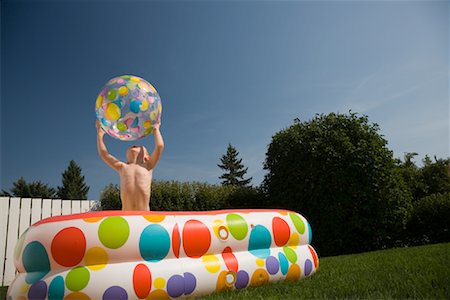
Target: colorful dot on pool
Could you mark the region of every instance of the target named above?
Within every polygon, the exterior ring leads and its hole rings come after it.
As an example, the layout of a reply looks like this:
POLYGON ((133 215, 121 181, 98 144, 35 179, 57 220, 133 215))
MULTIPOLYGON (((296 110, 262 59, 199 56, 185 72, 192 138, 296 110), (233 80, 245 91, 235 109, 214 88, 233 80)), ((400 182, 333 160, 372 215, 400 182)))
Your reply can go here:
POLYGON ((190 272, 186 272, 182 275, 184 275, 184 289, 185 287, 184 293, 185 295, 189 295, 190 294, 195 290, 197 281, 195 276, 191 273, 190 272))
POLYGON ((159 277, 155 279, 153 284, 156 289, 162 289, 164 288, 166 284, 166 280, 164 278, 160 277, 159 277))
POLYGON ((42 299, 43 300, 46 298, 47 294, 47 284, 43 281, 38 281, 31 286, 28 292, 28 297, 29 299, 38 300, 42 299))
POLYGON ((196 220, 188 220, 183 227, 182 240, 183 248, 187 256, 193 258, 198 258, 204 255, 208 250, 210 246, 211 242, 211 235, 209 230, 207 226, 200 221, 196 220))
POLYGON ((73 292, 75 293, 71 293, 64 297, 64 300, 91 300, 91 298, 84 293, 80 292, 73 292))
POLYGON ((238 240, 243 240, 246 236, 248 232, 248 225, 244 218, 241 216, 237 214, 228 214, 226 217, 226 221, 230 232, 233 237, 238 240))
POLYGON ((284 248, 283 246, 283 251, 287 258, 291 263, 296 263, 297 259, 297 255, 296 252, 289 247, 285 246, 284 248))
POLYGON ((162 222, 165 218, 167 216, 163 215, 159 215, 155 214, 156 215, 150 214, 152 215, 144 215, 143 217, 148 221, 154 223, 158 223, 162 222))
POLYGON ((151 224, 146 227, 142 232, 140 238, 139 244, 139 248, 141 255, 144 260, 154 262, 159 261, 166 257, 169 251, 170 247, 170 238, 169 234, 165 228, 158 224, 151 224))
POLYGON ((265 263, 264 259, 258 258, 256 260, 256 264, 261 267, 263 267, 265 263))
POLYGON ((118 299, 122 300, 128 299, 128 295, 125 289, 119 286, 111 286, 105 291, 102 298, 103 300, 118 299))
POLYGON ((289 263, 285 255, 281 252, 279 252, 278 255, 279 262, 280 264, 280 268, 283 275, 286 275, 288 271, 289 263))
POLYGON ((151 288, 152 279, 151 277, 151 273, 148 267, 144 264, 138 264, 135 268, 133 272, 133 285, 136 296, 140 299, 144 299, 145 298, 149 295, 151 288))
POLYGON ((30 284, 34 284, 43 278, 50 270, 50 263, 48 255, 46 250, 44 246, 40 243, 36 241, 33 241, 26 246, 23 252, 22 257, 22 263, 27 273, 26 276, 26 282, 30 284))
POLYGON ((280 247, 284 245, 289 241, 290 235, 290 228, 288 224, 283 219, 278 217, 274 217, 272 221, 272 226, 274 238, 274 241, 277 246, 280 247))
POLYGON ((208 272, 213 273, 215 273, 219 271, 220 269, 220 263, 219 258, 215 255, 211 253, 207 253, 206 255, 202 256, 202 261, 204 265, 208 272))
POLYGON ((177 225, 176 223, 172 231, 172 247, 174 254, 178 259, 179 257, 179 253, 180 249, 181 239, 178 227, 178 223, 177 225))
POLYGON ((222 253, 222 257, 228 269, 233 271, 236 272, 238 271, 238 261, 233 253, 231 248, 230 247, 226 247, 223 251, 222 253))
POLYGON ((250 253, 260 258, 267 258, 270 254, 271 239, 271 235, 268 229, 261 225, 257 225, 251 230, 248 249, 250 253))
POLYGON ((172 275, 167 282, 167 291, 170 296, 175 298, 180 296, 184 294, 184 288, 185 290, 184 284, 184 280, 183 276, 179 275, 172 275))
POLYGON ((67 267, 71 267, 75 266, 81 262, 85 253, 86 247, 86 239, 83 232, 79 228, 73 227, 69 227, 63 229, 56 234, 52 241, 51 246, 51 252, 53 257, 57 263, 63 266, 67 267))
POLYGON ((153 300, 153 299, 157 300, 164 299, 170 299, 169 295, 168 294, 165 290, 161 289, 157 289, 157 290, 152 291, 146 299, 149 300, 153 300))
POLYGON ((260 269, 256 269, 251 278, 250 283, 253 286, 259 286, 268 283, 269 279, 269 275, 266 270, 265 270, 261 268, 260 269))
POLYGON ((81 266, 73 269, 69 271, 66 277, 66 287, 70 290, 74 292, 76 292, 80 291, 86 287, 90 279, 90 274, 87 268, 81 266))
POLYGON ((64 284, 64 280, 62 276, 56 276, 51 282, 49 286, 48 292, 48 296, 49 300, 62 300, 64 297, 65 288, 64 284))
POLYGON ((297 249, 296 248, 300 243, 300 237, 298 233, 294 232, 291 235, 290 240, 289 238, 288 246, 292 247, 293 249, 297 249))
POLYGON ((305 276, 309 276, 311 274, 312 270, 312 264, 311 260, 307 259, 306 258, 304 269, 305 276))
POLYGON ((290 212, 289 215, 297 231, 301 234, 303 234, 305 231, 305 226, 304 222, 300 216, 298 214, 290 212))
POLYGON ((122 247, 128 239, 130 231, 129 225, 127 221, 123 218, 118 216, 113 216, 107 218, 101 222, 98 231, 98 235, 101 242, 105 247, 112 249, 116 249, 122 247))
POLYGON ((99 247, 93 247, 88 250, 85 255, 84 262, 84 263, 90 270, 97 271, 103 268, 107 265, 109 258, 108 254, 103 248, 99 247))
POLYGON ((280 266, 279 268, 279 263, 277 259, 273 256, 269 256, 266 260, 266 268, 269 273, 269 274, 274 275, 277 273, 278 273, 280 266))
POLYGON ((300 268, 297 264, 293 264, 290 266, 285 279, 287 281, 295 281, 299 279, 300 277, 300 268))
POLYGON ((249 276, 247 272, 243 270, 241 270, 237 272, 236 277, 235 287, 236 289, 240 289, 244 288, 248 285, 249 281, 249 276))

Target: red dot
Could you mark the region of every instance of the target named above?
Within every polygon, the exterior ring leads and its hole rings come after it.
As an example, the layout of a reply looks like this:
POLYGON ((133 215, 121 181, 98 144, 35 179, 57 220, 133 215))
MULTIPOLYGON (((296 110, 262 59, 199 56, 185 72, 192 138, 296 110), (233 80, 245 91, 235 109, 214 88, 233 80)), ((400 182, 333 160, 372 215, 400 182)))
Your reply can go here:
POLYGON ((318 267, 318 258, 316 253, 314 249, 309 245, 308 246, 309 250, 313 258, 314 263, 316 270, 318 267))
POLYGON ((133 272, 133 285, 136 296, 140 299, 144 299, 149 295, 151 288, 151 284, 152 280, 151 273, 147 266, 143 264, 138 264, 135 268, 133 272))
POLYGON ((208 250, 210 246, 211 242, 211 236, 210 232, 206 226, 202 222, 195 220, 190 220, 185 223, 182 234, 183 247, 185 252, 188 257, 198 258, 204 255, 208 250))
POLYGON ((275 244, 280 247, 284 245, 289 241, 290 235, 290 228, 286 221, 278 217, 274 217, 272 221, 272 226, 275 244))
POLYGON ((238 262, 230 247, 226 247, 223 251, 222 253, 222 257, 227 267, 230 271, 238 272, 238 262))
POLYGON ((172 234, 172 246, 174 254, 177 258, 179 258, 180 242, 180 235, 178 227, 178 224, 176 224, 173 229, 172 234))
POLYGON ((83 233, 79 228, 73 227, 68 227, 58 232, 53 239, 51 246, 51 252, 54 259, 57 263, 63 266, 70 267, 74 266, 80 263, 85 253, 86 247, 86 241, 85 237, 83 233))

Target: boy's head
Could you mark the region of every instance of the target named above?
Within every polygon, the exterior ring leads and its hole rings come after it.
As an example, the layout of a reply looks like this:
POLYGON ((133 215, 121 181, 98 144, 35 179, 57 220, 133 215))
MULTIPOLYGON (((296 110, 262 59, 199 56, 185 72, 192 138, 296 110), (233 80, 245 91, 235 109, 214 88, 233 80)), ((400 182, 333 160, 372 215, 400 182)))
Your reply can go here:
POLYGON ((127 149, 126 155, 128 163, 129 162, 142 163, 147 162, 150 157, 149 154, 147 150, 144 146, 134 145, 127 149))

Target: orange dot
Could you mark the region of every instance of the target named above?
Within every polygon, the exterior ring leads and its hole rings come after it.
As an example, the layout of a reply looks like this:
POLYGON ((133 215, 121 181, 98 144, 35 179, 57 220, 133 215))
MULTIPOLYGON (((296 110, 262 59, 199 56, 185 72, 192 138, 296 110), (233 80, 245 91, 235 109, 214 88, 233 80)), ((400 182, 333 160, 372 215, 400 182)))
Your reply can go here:
POLYGON ((136 296, 140 299, 144 299, 145 298, 149 295, 151 288, 151 281, 152 283, 151 273, 149 269, 146 265, 142 264, 138 264, 135 268, 133 272, 133 285, 136 296))
POLYGON ((53 239, 51 246, 51 252, 53 257, 57 263, 63 266, 70 267, 77 265, 81 262, 85 253, 86 247, 86 241, 85 237, 83 233, 79 228, 73 227, 69 227, 59 231, 53 239))
POLYGON ((265 269, 259 268, 260 269, 256 269, 252 276, 250 284, 253 286, 259 286, 268 283, 269 279, 269 275, 265 269))
POLYGON ((166 299, 170 299, 170 298, 167 292, 162 289, 158 289, 153 291, 152 291, 146 299, 150 300, 154 299, 161 300, 166 299))
POLYGON ((64 300, 90 300, 91 298, 85 294, 81 292, 76 292, 68 294, 65 298, 64 296, 64 300))
POLYGON ((288 281, 294 281, 299 279, 300 277, 300 272, 301 274, 300 267, 296 264, 294 264, 289 267, 285 280, 288 281))
POLYGON ((208 227, 201 222, 197 220, 190 220, 185 223, 183 229, 182 238, 184 251, 188 257, 194 258, 198 258, 204 255, 208 250, 210 246, 211 242, 211 235, 208 227))
POLYGON ((276 245, 280 247, 284 245, 289 241, 290 235, 290 228, 286 221, 278 217, 274 217, 272 221, 272 225, 274 240, 276 245))
POLYGON ((179 258, 180 244, 180 235, 178 227, 178 224, 176 224, 173 229, 172 234, 172 247, 174 254, 177 258, 179 258))
POLYGON ((164 220, 166 216, 164 215, 144 215, 143 217, 150 222, 157 223, 158 223, 164 220))
POLYGON ((90 223, 94 223, 99 221, 104 218, 102 217, 90 217, 92 218, 88 218, 82 219, 86 222, 90 223))
POLYGON ((223 251, 222 253, 222 257, 227 267, 230 271, 238 272, 238 262, 230 247, 226 247, 223 251))

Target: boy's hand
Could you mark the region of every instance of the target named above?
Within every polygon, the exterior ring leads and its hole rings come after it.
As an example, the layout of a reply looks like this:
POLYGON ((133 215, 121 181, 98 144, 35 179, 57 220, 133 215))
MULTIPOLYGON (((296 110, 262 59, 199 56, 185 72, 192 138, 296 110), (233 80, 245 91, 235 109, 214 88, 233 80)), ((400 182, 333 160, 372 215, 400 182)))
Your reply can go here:
POLYGON ((160 128, 161 122, 159 119, 153 126, 154 130, 159 130, 160 128))
POLYGON ((96 124, 97 133, 99 136, 103 136, 105 133, 105 132, 101 126, 99 119, 98 121, 97 119, 96 124))

